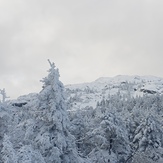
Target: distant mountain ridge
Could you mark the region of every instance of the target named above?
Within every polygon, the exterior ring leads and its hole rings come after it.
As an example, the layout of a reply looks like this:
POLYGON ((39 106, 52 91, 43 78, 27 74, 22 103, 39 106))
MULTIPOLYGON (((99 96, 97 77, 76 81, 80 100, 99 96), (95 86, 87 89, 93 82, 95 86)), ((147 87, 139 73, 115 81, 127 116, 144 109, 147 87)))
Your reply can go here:
POLYGON ((119 76, 111 77, 103 77, 99 78, 93 82, 88 83, 78 84, 67 85, 65 86, 68 97, 71 102, 72 100, 70 99, 74 98, 78 99, 71 103, 72 108, 70 109, 79 109, 89 106, 95 107, 98 101, 108 98, 108 96, 114 95, 118 93, 124 96, 128 94, 129 94, 134 97, 138 96, 149 95, 158 93, 159 95, 163 94, 163 78, 152 76, 137 76, 117 75, 119 76))

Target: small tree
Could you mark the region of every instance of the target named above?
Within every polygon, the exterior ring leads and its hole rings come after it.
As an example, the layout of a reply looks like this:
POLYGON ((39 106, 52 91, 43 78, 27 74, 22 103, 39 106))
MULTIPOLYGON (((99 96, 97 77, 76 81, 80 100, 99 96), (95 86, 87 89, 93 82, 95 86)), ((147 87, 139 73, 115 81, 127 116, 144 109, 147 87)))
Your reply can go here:
POLYGON ((2 96, 2 102, 4 103, 6 99, 7 98, 10 98, 8 97, 7 97, 6 93, 5 89, 3 88, 4 89, 0 89, 0 93, 2 96))

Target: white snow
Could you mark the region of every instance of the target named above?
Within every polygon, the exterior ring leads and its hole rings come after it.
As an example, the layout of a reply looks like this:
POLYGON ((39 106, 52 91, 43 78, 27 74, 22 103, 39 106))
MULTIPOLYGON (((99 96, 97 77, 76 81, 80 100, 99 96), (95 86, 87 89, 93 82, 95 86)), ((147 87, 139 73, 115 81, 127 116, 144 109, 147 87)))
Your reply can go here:
POLYGON ((145 93, 141 91, 143 89, 157 92, 162 95, 163 91, 163 78, 156 77, 152 76, 135 76, 119 75, 112 78, 110 77, 103 77, 98 79, 93 82, 80 84, 68 85, 64 86, 67 90, 67 95, 68 93, 69 99, 71 97, 75 99, 73 103, 70 103, 73 105, 72 110, 85 108, 86 107, 91 106, 95 109, 97 102, 102 100, 103 99, 108 99, 109 96, 117 94, 119 92, 120 94, 125 96, 129 92, 133 97, 137 97, 138 96, 142 97, 145 93))

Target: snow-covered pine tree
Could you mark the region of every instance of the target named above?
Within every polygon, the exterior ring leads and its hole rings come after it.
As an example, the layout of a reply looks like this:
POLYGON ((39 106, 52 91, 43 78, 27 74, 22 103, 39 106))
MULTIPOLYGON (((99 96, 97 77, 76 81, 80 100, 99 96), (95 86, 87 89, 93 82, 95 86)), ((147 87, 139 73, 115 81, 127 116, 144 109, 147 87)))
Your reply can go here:
POLYGON ((2 154, 2 161, 5 163, 17 163, 17 156, 15 150, 14 151, 13 146, 9 139, 9 136, 5 135, 4 138, 3 143, 3 147, 1 152, 2 154))
POLYGON ((59 162, 66 163, 71 163, 82 162, 82 160, 78 155, 75 144, 75 138, 71 135, 69 131, 70 123, 68 117, 65 100, 64 90, 64 86, 63 85, 59 80, 59 73, 57 68, 56 70, 55 64, 50 62, 48 59, 50 66, 49 73, 47 77, 42 80, 43 84, 43 88, 39 95, 40 107, 38 112, 37 121, 38 126, 37 127, 39 131, 35 139, 36 145, 37 149, 38 148, 45 159, 45 162, 52 163, 61 163, 59 162))
POLYGON ((23 146, 23 147, 19 149, 18 154, 18 161, 15 163, 46 163, 44 160, 44 159, 40 153, 40 152, 33 149, 32 146, 33 145, 27 145, 23 146))

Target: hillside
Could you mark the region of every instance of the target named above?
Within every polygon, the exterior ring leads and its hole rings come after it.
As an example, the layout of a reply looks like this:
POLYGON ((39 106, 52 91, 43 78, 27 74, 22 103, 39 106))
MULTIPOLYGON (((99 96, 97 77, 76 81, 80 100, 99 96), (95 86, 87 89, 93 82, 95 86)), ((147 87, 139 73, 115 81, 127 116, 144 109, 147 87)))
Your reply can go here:
POLYGON ((38 93, 32 93, 28 95, 21 96, 17 99, 1 103, 0 118, 1 125, 0 128, 0 162, 4 163, 77 163, 130 163, 163 163, 163 84, 163 79, 151 76, 118 76, 111 78, 100 78, 93 82, 87 83, 63 86, 59 79, 59 74, 54 64, 49 62, 51 66, 47 77, 43 79, 43 89, 38 93))
POLYGON ((93 82, 66 86, 66 90, 68 98, 67 102, 68 102, 69 115, 72 125, 72 132, 75 136, 77 140, 77 145, 79 150, 83 156, 90 158, 91 162, 130 163, 146 163, 163 162, 163 136, 162 138, 163 130, 163 94, 163 79, 161 78, 150 76, 118 76, 111 78, 100 78, 93 82))
POLYGON ((156 77, 152 76, 124 76, 118 75, 120 76, 112 77, 114 78, 104 77, 100 78, 93 82, 89 83, 80 84, 68 85, 65 86, 68 97, 69 102, 70 102, 72 107, 69 108, 72 109, 81 109, 83 108, 92 106, 94 109, 96 106, 97 102, 99 102, 103 99, 107 99, 111 96, 114 95, 119 94, 124 97, 125 95, 126 97, 129 95, 133 97, 141 97, 145 95, 152 95, 157 94, 161 95, 163 92, 163 78, 156 77))

